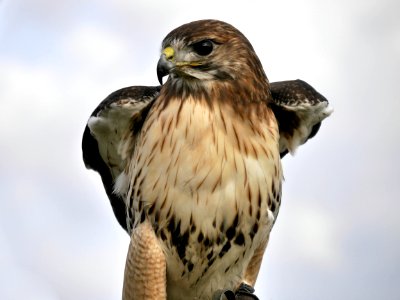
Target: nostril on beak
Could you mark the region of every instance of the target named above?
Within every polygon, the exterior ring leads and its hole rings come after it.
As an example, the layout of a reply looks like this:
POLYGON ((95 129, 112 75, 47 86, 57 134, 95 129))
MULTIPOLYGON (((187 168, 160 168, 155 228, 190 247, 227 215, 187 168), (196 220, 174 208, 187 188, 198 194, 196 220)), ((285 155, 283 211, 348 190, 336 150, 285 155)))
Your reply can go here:
POLYGON ((169 46, 170 47, 166 47, 163 51, 163 55, 164 54, 166 59, 170 61, 173 60, 174 56, 174 50, 173 48, 169 46))

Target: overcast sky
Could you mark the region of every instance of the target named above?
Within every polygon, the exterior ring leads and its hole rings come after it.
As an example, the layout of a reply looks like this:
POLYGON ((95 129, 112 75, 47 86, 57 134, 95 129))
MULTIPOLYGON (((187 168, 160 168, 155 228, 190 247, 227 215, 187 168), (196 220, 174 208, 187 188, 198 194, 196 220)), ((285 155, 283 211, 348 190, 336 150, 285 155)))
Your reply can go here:
POLYGON ((395 0, 273 1, 157 1, 0 0, 0 299, 57 300, 120 299, 125 259, 129 238, 115 220, 98 175, 85 169, 81 157, 80 141, 87 118, 98 103, 114 90, 131 85, 157 85, 156 68, 162 38, 178 25, 198 19, 215 18, 229 22, 243 32, 252 43, 262 62, 270 81, 302 78, 327 97, 336 112, 323 123, 317 136, 299 149, 295 157, 284 157, 283 204, 272 234, 256 289, 261 300, 308 300, 312 299, 397 300, 400 294, 400 162, 398 153, 400 142, 400 100, 397 93, 400 77, 400 2, 395 0))

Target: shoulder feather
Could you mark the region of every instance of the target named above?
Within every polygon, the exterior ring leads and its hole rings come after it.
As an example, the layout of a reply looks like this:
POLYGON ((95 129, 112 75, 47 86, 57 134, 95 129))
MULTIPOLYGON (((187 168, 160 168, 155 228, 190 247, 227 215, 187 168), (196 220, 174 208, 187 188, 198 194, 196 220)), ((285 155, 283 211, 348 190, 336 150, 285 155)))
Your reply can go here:
POLYGON ((82 146, 83 160, 87 168, 97 171, 101 176, 104 187, 109 198, 115 215, 121 226, 126 230, 125 204, 123 198, 119 193, 115 193, 116 188, 120 191, 125 187, 123 172, 125 168, 125 162, 124 155, 119 148, 121 142, 128 133, 138 134, 140 131, 149 109, 159 93, 160 87, 133 86, 121 89, 110 94, 106 99, 101 102, 91 115, 85 128, 82 141, 82 146))
POLYGON ((270 84, 273 101, 269 104, 275 115, 279 126, 280 138, 280 143, 279 143, 281 158, 289 152, 293 154, 299 145, 303 144, 309 139, 315 136, 319 129, 323 120, 331 114, 333 110, 329 106, 328 100, 314 89, 311 85, 299 79, 298 80, 275 82, 270 84))

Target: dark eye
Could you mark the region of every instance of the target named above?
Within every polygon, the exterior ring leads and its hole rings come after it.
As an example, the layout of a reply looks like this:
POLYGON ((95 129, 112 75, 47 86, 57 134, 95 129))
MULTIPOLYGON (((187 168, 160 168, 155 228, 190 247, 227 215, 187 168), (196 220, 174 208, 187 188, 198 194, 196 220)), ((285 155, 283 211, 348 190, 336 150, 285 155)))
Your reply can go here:
POLYGON ((193 50, 199 55, 204 56, 209 55, 213 50, 213 42, 209 40, 202 40, 202 41, 195 43, 192 46, 193 50))

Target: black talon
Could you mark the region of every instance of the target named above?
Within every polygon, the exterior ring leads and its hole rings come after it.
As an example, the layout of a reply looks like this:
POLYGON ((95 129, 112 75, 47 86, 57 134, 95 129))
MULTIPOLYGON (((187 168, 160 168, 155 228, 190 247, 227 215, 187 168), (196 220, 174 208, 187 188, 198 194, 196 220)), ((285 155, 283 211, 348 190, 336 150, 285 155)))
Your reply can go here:
POLYGON ((259 300, 259 298, 255 295, 254 294, 254 288, 248 284, 242 283, 236 291, 234 292, 230 290, 218 290, 214 295, 212 299, 215 300, 259 300))
POLYGON ((229 290, 219 290, 214 294, 213 299, 214 300, 236 300, 235 293, 233 291, 229 290))
POLYGON ((255 291, 253 287, 244 283, 242 283, 236 291, 235 294, 235 300, 259 300, 259 299, 255 294, 254 296, 254 291, 255 291))

